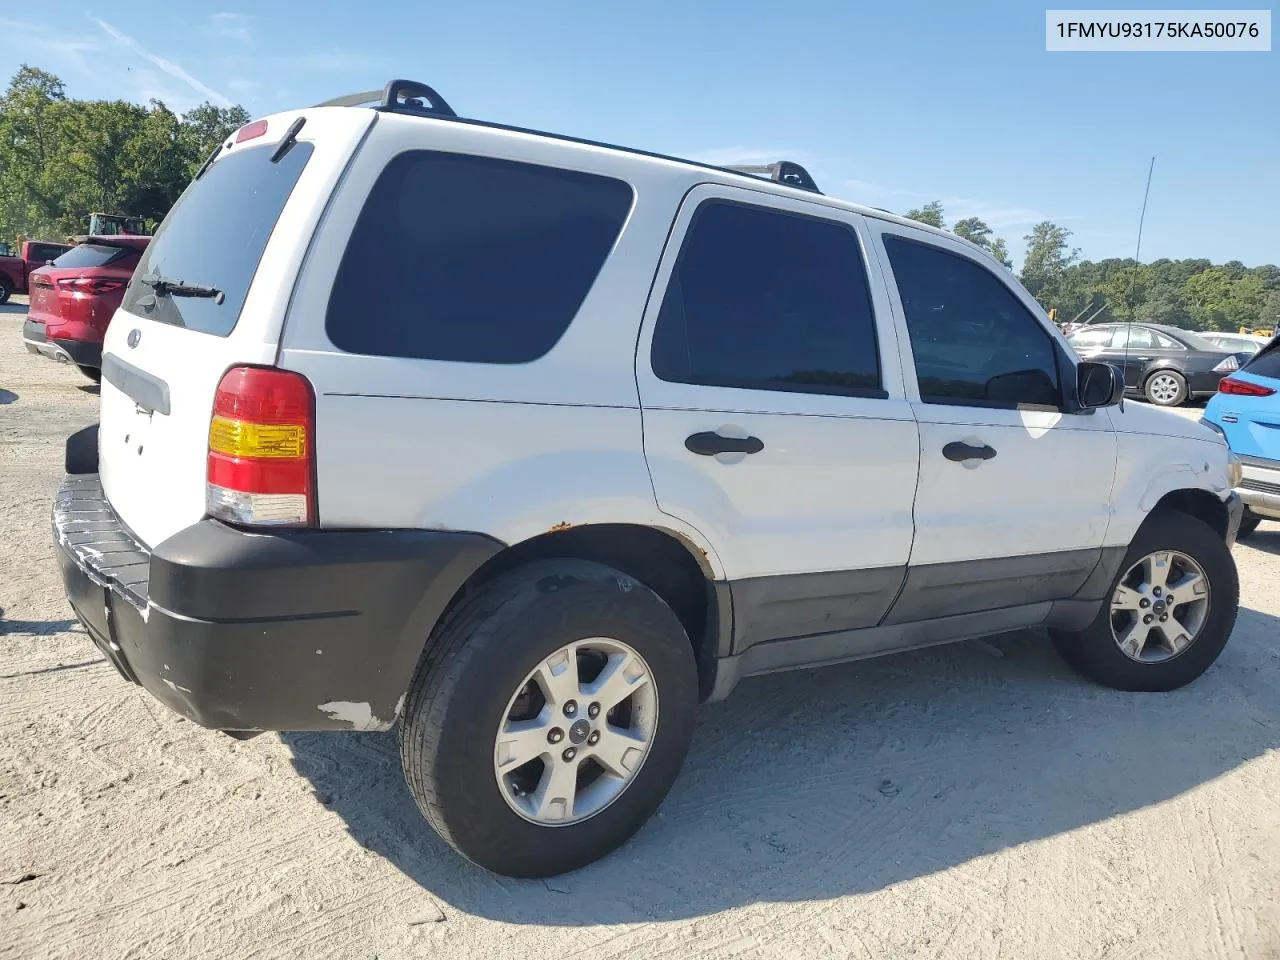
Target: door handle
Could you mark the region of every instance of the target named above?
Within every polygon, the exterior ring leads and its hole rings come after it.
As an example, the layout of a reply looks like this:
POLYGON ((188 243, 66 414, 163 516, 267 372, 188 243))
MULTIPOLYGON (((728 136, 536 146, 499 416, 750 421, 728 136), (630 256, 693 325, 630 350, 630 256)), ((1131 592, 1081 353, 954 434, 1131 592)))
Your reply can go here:
POLYGON ((713 456, 723 453, 737 453, 752 454, 760 452, 765 446, 759 438, 752 436, 742 438, 726 437, 714 432, 701 432, 693 434, 686 438, 685 447, 692 453, 704 456, 713 456))
POLYGON ((981 460, 990 460, 996 456, 996 450, 988 445, 974 446, 958 440, 945 445, 942 451, 944 456, 949 460, 959 462, 976 459, 981 460))

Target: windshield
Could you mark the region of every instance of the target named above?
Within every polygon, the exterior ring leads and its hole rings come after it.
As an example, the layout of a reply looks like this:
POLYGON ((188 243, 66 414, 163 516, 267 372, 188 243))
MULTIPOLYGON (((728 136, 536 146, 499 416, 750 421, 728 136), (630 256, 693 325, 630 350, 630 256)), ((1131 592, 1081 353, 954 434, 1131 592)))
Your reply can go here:
POLYGON ((218 161, 189 186, 163 222, 134 273, 122 308, 137 315, 219 336, 227 336, 233 330, 263 252, 281 212, 314 149, 310 143, 298 142, 276 163, 269 162, 274 145, 237 150, 218 161), (179 298, 157 294, 142 280, 150 276, 214 287, 224 293, 224 300, 179 298))
POLYGON ((84 268, 105 266, 123 259, 136 251, 120 246, 88 242, 74 247, 54 260, 53 266, 61 268, 84 268))

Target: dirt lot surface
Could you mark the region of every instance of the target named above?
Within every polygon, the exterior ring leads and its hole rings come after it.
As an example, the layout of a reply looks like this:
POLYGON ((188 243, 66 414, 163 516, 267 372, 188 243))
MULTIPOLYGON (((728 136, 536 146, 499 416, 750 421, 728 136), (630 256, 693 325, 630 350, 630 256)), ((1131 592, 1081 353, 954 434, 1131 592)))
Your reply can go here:
POLYGON ((747 681, 728 702, 705 708, 685 772, 658 817, 621 851, 590 869, 547 882, 514 882, 489 875, 455 858, 422 823, 401 780, 392 734, 265 735, 244 744, 185 722, 118 677, 96 652, 63 600, 49 535, 50 497, 61 475, 63 437, 97 417, 97 393, 78 372, 21 351, 21 305, 0 309, 0 957, 8 958, 552 958, 835 957, 878 958, 1280 958, 1280 526, 1269 525, 1238 551, 1243 607, 1234 637, 1216 666, 1193 686, 1169 695, 1129 695, 1098 688, 1072 675, 1039 634, 1025 634, 823 670, 747 681))

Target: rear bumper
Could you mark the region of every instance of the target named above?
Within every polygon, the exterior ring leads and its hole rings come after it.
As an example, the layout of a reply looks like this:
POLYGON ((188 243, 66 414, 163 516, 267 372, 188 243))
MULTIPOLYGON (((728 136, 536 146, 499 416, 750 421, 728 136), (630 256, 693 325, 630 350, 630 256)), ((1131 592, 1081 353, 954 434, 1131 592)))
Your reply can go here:
POLYGON ((1244 503, 1252 513, 1270 519, 1280 519, 1280 461, 1270 460, 1262 458, 1241 456, 1243 475, 1243 479, 1237 491, 1244 503))
POLYGON ((28 319, 24 322, 23 333, 24 344, 29 353, 38 354, 57 361, 95 368, 101 368, 102 343, 56 337, 48 338, 46 325, 38 321, 28 319))
POLYGON ((54 501, 53 532, 67 597, 95 643, 123 675, 180 714, 205 727, 228 730, 388 729, 395 721, 429 633, 455 592, 502 545, 480 534, 419 531, 297 531, 250 535, 213 520, 200 521, 150 550, 135 540, 113 511, 95 474, 68 475, 54 501))
POLYGON ((1227 373, 1209 372, 1197 372, 1188 375, 1188 390, 1190 395, 1196 397, 1210 396, 1216 393, 1220 382, 1227 373))

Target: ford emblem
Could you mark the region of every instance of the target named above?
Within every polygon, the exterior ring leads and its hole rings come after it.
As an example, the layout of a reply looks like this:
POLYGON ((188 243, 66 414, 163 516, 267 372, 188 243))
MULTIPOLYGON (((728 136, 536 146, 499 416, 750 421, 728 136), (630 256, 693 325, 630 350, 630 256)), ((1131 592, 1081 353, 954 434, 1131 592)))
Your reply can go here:
POLYGON ((140 340, 140 330, 135 328, 128 333, 127 340, 127 345, 131 348, 136 348, 140 340))

